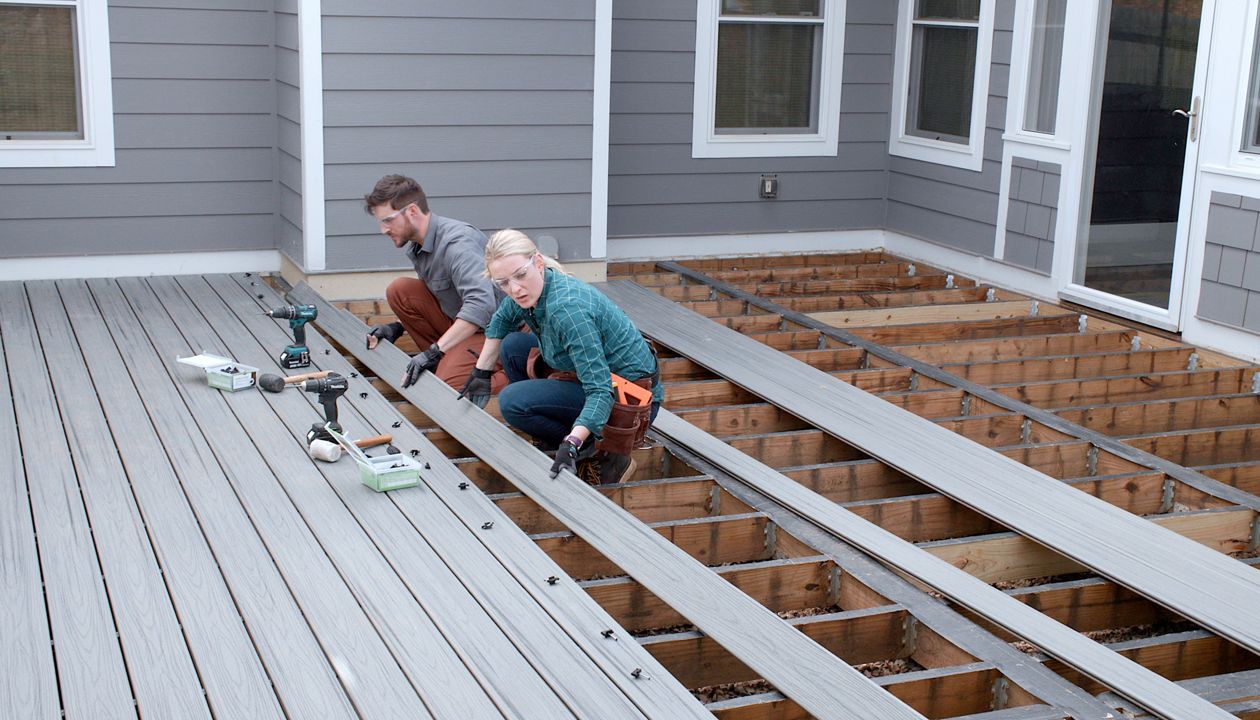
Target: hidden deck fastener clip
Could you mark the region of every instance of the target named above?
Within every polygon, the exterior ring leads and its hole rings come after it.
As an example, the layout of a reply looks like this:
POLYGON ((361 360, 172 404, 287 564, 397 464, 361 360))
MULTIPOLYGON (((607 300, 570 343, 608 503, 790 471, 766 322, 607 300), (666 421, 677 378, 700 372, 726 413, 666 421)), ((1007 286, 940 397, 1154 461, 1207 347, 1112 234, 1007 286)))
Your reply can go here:
POLYGON ((552 575, 547 578, 546 581, 548 584, 554 586, 559 582, 559 577, 552 575))
POLYGON ((491 530, 494 526, 494 521, 487 521, 482 524, 481 529, 486 530, 491 530))

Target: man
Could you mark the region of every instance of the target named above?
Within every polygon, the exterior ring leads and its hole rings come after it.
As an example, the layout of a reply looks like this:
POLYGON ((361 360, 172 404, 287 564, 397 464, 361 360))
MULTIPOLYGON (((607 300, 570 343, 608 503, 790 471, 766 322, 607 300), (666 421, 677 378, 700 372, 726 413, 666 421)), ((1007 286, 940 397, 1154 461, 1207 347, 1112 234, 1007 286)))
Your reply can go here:
MULTIPOLYGON (((381 233, 386 234, 397 248, 403 248, 416 269, 417 278, 396 278, 386 289, 387 302, 400 321, 373 328, 367 337, 367 349, 374 349, 381 339, 395 342, 407 331, 421 351, 411 358, 401 383, 404 388, 414 384, 425 370, 457 389, 465 385, 485 341, 484 330, 496 308, 498 297, 485 274, 484 255, 486 236, 470 224, 431 214, 424 191, 414 179, 399 175, 384 176, 364 199, 366 211, 377 219, 381 233)), ((497 366, 492 381, 494 393, 508 383, 505 374, 497 366)))

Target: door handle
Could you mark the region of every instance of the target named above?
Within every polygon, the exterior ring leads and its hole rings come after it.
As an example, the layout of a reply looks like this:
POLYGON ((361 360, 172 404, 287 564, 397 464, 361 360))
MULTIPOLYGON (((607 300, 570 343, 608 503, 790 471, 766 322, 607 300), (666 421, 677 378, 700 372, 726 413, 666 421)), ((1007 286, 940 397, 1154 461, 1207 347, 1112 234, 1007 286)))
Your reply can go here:
POLYGON ((1173 115, 1183 116, 1189 120, 1189 137, 1191 142, 1197 141, 1198 131, 1198 124, 1201 102, 1201 97, 1196 96, 1192 102, 1191 109, 1187 111, 1183 109, 1175 109, 1171 111, 1173 115))

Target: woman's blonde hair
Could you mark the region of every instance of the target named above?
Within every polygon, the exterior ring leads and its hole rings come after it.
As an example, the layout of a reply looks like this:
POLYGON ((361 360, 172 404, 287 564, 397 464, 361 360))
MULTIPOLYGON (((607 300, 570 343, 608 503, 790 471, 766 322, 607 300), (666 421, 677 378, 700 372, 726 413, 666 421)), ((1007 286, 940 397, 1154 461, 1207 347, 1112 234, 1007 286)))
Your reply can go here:
POLYGON ((488 267, 491 262, 514 255, 529 256, 537 254, 542 256, 546 267, 561 272, 566 272, 563 266, 556 260, 540 253, 532 240, 521 231, 509 228, 505 228, 492 234, 488 240, 485 251, 486 275, 489 275, 488 267))

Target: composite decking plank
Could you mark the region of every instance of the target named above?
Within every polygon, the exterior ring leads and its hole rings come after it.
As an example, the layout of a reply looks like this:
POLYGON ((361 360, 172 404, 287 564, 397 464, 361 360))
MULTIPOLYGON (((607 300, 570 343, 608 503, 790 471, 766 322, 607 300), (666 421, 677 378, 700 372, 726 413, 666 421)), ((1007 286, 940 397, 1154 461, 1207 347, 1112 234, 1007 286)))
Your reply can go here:
MULTIPOLYGON (((210 713, 166 585, 132 492, 111 429, 97 398, 84 358, 95 357, 96 349, 90 345, 82 348, 72 332, 59 295, 50 281, 27 283, 27 293, 73 460, 112 609, 137 706, 142 714, 159 717, 209 718, 210 713)), ((116 419, 116 432, 125 433, 148 418, 143 415, 116 419)))
MULTIPOLYGON (((470 403, 458 402, 454 390, 427 372, 403 395, 559 519, 625 570, 790 697, 819 718, 917 718, 921 715, 873 686, 866 678, 710 571, 702 568, 684 553, 569 473, 556 480, 549 479, 550 461, 521 438, 470 403)), ((382 377, 400 376, 407 358, 400 350, 387 347, 366 353, 358 344, 367 329, 359 320, 330 306, 304 283, 293 291, 292 297, 320 306, 320 326, 382 377)))
POLYGON ((1249 648, 1260 648, 1260 631, 1241 609, 1260 605, 1260 575, 1248 577, 1236 562, 1062 484, 997 453, 987 451, 919 417, 895 409, 869 395, 680 308, 644 290, 624 283, 609 283, 602 287, 650 337, 747 387, 758 387, 758 394, 825 428, 830 428, 856 446, 943 493, 1217 631, 1249 648), (773 383, 766 382, 767 368, 775 368, 773 383), (915 438, 912 448, 903 445, 898 438, 915 438), (1026 503, 1029 497, 1037 497, 1036 507, 1026 503))
MULTIPOLYGON (((513 602, 529 608, 516 593, 518 586, 608 678, 649 717, 666 720, 709 717, 697 701, 635 642, 609 642, 601 633, 615 624, 611 617, 573 582, 548 583, 547 578, 563 574, 484 494, 459 488, 468 479, 426 439, 426 435, 404 424, 393 406, 378 394, 370 393, 366 398, 351 393, 344 397, 352 408, 374 422, 377 430, 392 433, 398 446, 419 449, 419 458, 431 465, 424 475, 429 492, 392 493, 391 499, 490 612, 502 613, 500 623, 513 623, 512 632, 528 632, 527 624, 545 619, 534 616, 523 619, 511 612, 513 602), (641 683, 626 670, 641 666, 655 682, 641 683), (488 518, 495 523, 494 532, 485 532, 481 527, 488 518), (500 564, 510 576, 499 574, 495 566, 500 564)), ((354 371, 349 362, 333 349, 318 331, 310 329, 307 336, 315 364, 348 375, 354 371)), ((244 276, 231 276, 244 289, 271 299, 273 305, 283 301, 268 288, 255 289, 244 276)), ((564 647, 563 641, 533 658, 540 666, 557 667, 551 655, 564 647)), ((211 276, 208 281, 216 289, 228 281, 221 276, 211 276)), ((249 312, 248 305, 238 311, 245 320, 249 312)), ((220 296, 231 296, 228 288, 220 296)))
POLYGON ((1145 707, 1156 709, 1168 717, 1189 720, 1223 717, 1215 708, 1191 694, 1181 691, 1163 678, 1123 658, 961 570, 870 523, 783 476, 662 409, 654 425, 656 431, 700 456, 707 462, 741 480, 759 492, 776 501, 879 560, 945 594, 955 602, 1034 645, 1145 707))
MULTIPOLYGON (((530 666, 386 494, 374 493, 360 483, 354 462, 313 463, 302 449, 307 428, 322 416, 302 392, 250 393, 256 401, 243 406, 237 417, 255 440, 267 438, 276 475, 295 488, 290 495, 372 619, 437 716, 562 718, 574 715, 530 666), (324 486, 285 476, 284 466, 316 467, 324 477, 324 486)), ((285 374, 275 362, 275 348, 290 342, 273 321, 257 313, 257 305, 234 282, 219 283, 221 289, 233 291, 225 299, 199 277, 179 277, 178 286, 188 298, 180 298, 166 280, 155 289, 168 306, 190 303, 206 320, 182 323, 182 331, 201 342, 221 342, 234 359, 274 374, 285 374)), ((341 423, 352 437, 367 436, 375 433, 341 401, 341 423)), ((192 308, 184 308, 181 318, 191 314, 192 308)), ((465 558, 474 568, 478 559, 465 558)))
POLYGON ((54 648, 61 711, 69 717, 136 718, 136 711, 107 590, 105 586, 90 523, 45 363, 44 354, 24 288, 20 283, 0 284, 0 332, 4 338, 10 377, 22 379, 10 385, 28 485, 44 585, 44 595, 54 648))
MULTIPOLYGON (((149 415, 218 562, 287 718, 352 718, 357 716, 330 662, 283 578, 192 413, 179 384, 204 382, 191 373, 169 376, 170 355, 160 354, 150 341, 115 280, 88 280, 88 287, 132 376, 149 415)), ((204 392, 220 392, 203 386, 204 392)))
POLYGON ((212 543, 201 527, 147 412, 135 383, 83 281, 60 281, 56 284, 73 330, 81 345, 91 350, 91 361, 85 366, 111 427, 121 428, 113 437, 137 500, 202 683, 215 717, 247 720, 282 717, 282 711, 276 693, 248 633, 216 557, 212 543))
MULTIPOLYGON (((198 370, 172 364, 171 375, 190 412, 251 516, 269 551, 339 676, 358 713, 368 718, 408 716, 431 717, 431 713, 398 664, 380 634, 297 508, 296 500, 278 480, 278 469, 267 464, 266 457, 283 452, 266 438, 253 438, 233 413, 256 408, 257 392, 223 393, 208 386, 198 370)), ((193 346, 183 335, 183 326, 200 321, 200 315, 170 295, 159 297, 161 277, 148 281, 126 277, 117 282, 160 356, 170 358, 204 352, 224 354, 222 344, 193 346)), ((302 495, 324 484, 307 459, 303 466, 290 466, 302 495)))
MULTIPOLYGON (((34 524, 11 390, 4 333, 0 331, 0 568, 0 597, 6 599, 0 605, 0 666, 7 669, 0 676, 0 716, 51 720, 61 717, 50 631, 44 598, 34 524)), ((26 382, 19 376, 15 382, 26 382)))

